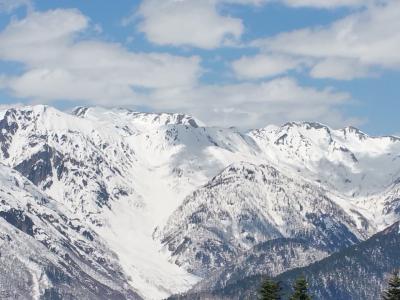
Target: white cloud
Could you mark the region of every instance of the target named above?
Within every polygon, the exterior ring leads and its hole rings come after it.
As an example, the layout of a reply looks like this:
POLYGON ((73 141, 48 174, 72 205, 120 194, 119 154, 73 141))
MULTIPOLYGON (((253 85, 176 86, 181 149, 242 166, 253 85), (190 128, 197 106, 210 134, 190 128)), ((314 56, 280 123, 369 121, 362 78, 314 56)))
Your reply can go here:
POLYGON ((292 7, 301 7, 306 6, 320 8, 334 8, 344 6, 364 6, 374 1, 385 1, 383 0, 200 0, 143 0, 140 5, 138 11, 122 20, 122 25, 127 25, 140 19, 139 23, 139 31, 145 34, 148 40, 153 43, 159 45, 182 46, 188 46, 206 49, 212 49, 223 46, 231 46, 238 43, 245 29, 242 20, 222 13, 224 5, 234 4, 260 6, 268 3, 279 2, 292 7))
POLYGON ((350 80, 363 77, 371 76, 372 74, 371 70, 366 66, 358 62, 358 60, 352 59, 330 58, 319 62, 311 69, 310 74, 313 78, 330 78, 340 80, 350 80))
POLYGON ((244 56, 237 60, 232 63, 232 67, 234 71, 239 78, 255 79, 259 78, 270 77, 282 74, 292 69, 299 68, 302 63, 302 61, 289 56, 269 54, 267 55, 262 54, 254 56, 244 56))
POLYGON ((20 108, 24 106, 24 104, 22 103, 10 103, 8 104, 0 104, 0 111, 5 111, 12 108, 20 108))
POLYGON ((328 58, 333 57, 358 60, 362 65, 376 65, 388 68, 396 68, 400 67, 400 52, 395 50, 400 47, 400 31, 396 29, 400 27, 400 1, 393 1, 383 5, 373 6, 366 10, 352 14, 326 27, 320 27, 303 29, 281 34, 273 38, 268 38, 257 43, 262 47, 270 51, 316 58, 328 58))
POLYGON ((0 60, 20 62, 24 68, 22 74, 15 76, 0 73, 0 87, 9 90, 16 98, 26 98, 30 101, 47 103, 58 100, 69 100, 82 101, 88 104, 98 104, 108 106, 144 106, 157 111, 179 111, 193 114, 211 125, 250 127, 257 127, 272 123, 279 123, 291 120, 319 120, 335 126, 349 121, 343 116, 338 108, 350 102, 350 95, 330 89, 316 89, 299 85, 295 80, 288 78, 280 78, 269 81, 223 85, 205 85, 198 80, 202 72, 199 58, 194 56, 179 56, 162 53, 139 53, 130 51, 118 44, 104 42, 88 38, 88 30, 93 26, 90 20, 77 10, 54 10, 40 13, 35 11, 23 19, 12 21, 0 34, 0 44, 6 46, 0 48, 0 60))
POLYGON ((329 78, 349 80, 355 78, 369 76, 375 74, 370 70, 379 69, 400 69, 400 51, 395 50, 400 48, 400 31, 396 29, 400 27, 400 1, 385 1, 380 4, 371 5, 367 8, 349 15, 327 26, 321 27, 308 28, 282 33, 274 37, 257 40, 252 44, 260 47, 261 51, 297 58, 302 57, 314 62, 314 66, 311 70, 311 76, 315 78, 329 78))
POLYGON ((327 8, 332 8, 350 6, 362 6, 369 2, 371 2, 367 0, 280 0, 284 3, 289 6, 296 7, 306 7, 327 8))
POLYGON ((187 112, 196 116, 208 124, 226 126, 237 125, 246 128, 263 126, 273 123, 281 123, 296 120, 318 120, 334 126, 342 126, 346 124, 358 125, 357 121, 344 118, 338 107, 348 104, 351 99, 350 94, 338 92, 329 88, 320 90, 299 85, 294 79, 284 77, 258 83, 246 83, 226 85, 215 85, 199 86, 187 89, 157 89, 149 97, 152 104, 160 110, 187 112))
POLYGON ((0 43, 2 46, 0 49, 0 58, 4 60, 9 60, 22 62, 31 65, 39 65, 53 61, 58 61, 62 53, 70 46, 75 35, 87 28, 89 20, 77 10, 56 10, 43 13, 33 13, 21 20, 13 20, 0 34, 0 43))
POLYGON ((218 0, 219 2, 224 3, 233 4, 248 5, 252 5, 259 6, 264 4, 268 2, 270 0, 218 0))
MULTIPOLYGON (((139 24, 139 30, 144 33, 151 42, 161 45, 186 46, 190 46, 207 49, 212 49, 220 46, 227 42, 236 41, 241 37, 244 29, 242 20, 228 16, 224 16, 219 13, 217 5, 221 1, 211 0, 144 0, 139 9, 139 14, 143 20, 139 24)), ((257 4, 261 1, 251 0, 231 0, 231 2, 257 4)))
POLYGON ((28 11, 32 11, 33 9, 33 4, 31 0, 0 0, 0 14, 1 12, 6 13, 10 13, 17 9, 21 7, 26 7, 28 11))
POLYGON ((116 100, 127 101, 135 97, 134 89, 163 88, 194 84, 201 73, 200 61, 199 57, 183 57, 157 53, 138 53, 130 52, 120 45, 98 41, 78 38, 90 25, 90 20, 76 10, 55 10, 42 13, 35 12, 29 15, 24 19, 11 22, 4 31, 0 33, 0 44, 5 46, 0 48, 0 59, 21 62, 26 66, 26 72, 19 76, 3 78, 3 84, 16 96, 44 101, 61 100, 81 100, 92 101, 97 103, 116 100))

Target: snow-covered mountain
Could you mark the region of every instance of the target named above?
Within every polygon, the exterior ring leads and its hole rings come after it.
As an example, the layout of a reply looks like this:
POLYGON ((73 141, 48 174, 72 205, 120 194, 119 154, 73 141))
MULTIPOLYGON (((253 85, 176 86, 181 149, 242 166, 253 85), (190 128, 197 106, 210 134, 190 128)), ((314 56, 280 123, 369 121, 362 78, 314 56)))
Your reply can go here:
POLYGON ((0 229, 0 282, 2 297, 17 299, 37 299, 41 296, 45 299, 79 298, 84 299, 141 299, 130 287, 128 280, 121 267, 116 254, 110 251, 103 241, 86 223, 75 216, 61 204, 40 192, 31 182, 12 169, 0 164, 0 229))
POLYGON ((364 214, 374 221, 378 227, 382 229, 392 224, 398 218, 390 214, 390 202, 381 199, 387 198, 382 193, 389 194, 393 192, 400 181, 400 138, 391 136, 379 137, 372 137, 353 127, 337 130, 333 130, 326 126, 318 123, 309 123, 288 123, 281 127, 269 126, 260 130, 255 130, 249 133, 266 154, 269 160, 277 164, 282 168, 287 168, 298 173, 299 176, 318 183, 332 193, 339 194, 348 198, 347 202, 355 203, 364 214), (371 208, 371 202, 380 203, 379 222, 375 213, 375 208, 371 208))
MULTIPOLYGON (((155 153, 148 153, 160 147, 160 153, 167 156, 175 150, 163 146, 164 140, 154 146, 152 141, 146 143, 148 131, 141 130, 141 124, 148 119, 139 114, 131 118, 130 112, 118 110, 112 111, 97 109, 92 113, 88 110, 78 109, 74 112, 78 115, 63 113, 51 107, 43 106, 7 110, 1 122, 2 161, 20 172, 47 194, 66 205, 74 214, 92 223, 95 231, 107 240, 111 249, 117 253, 125 271, 130 277, 142 296, 146 298, 160 298, 186 289, 196 282, 197 278, 169 262, 164 254, 160 253, 158 243, 152 239, 151 234, 162 213, 174 210, 174 202, 161 203, 172 198, 160 199, 169 181, 157 180, 157 176, 169 178, 169 170, 161 166, 159 171, 152 168, 158 168, 156 160, 151 162, 156 166, 147 164, 148 160, 155 153), (132 118, 137 124, 129 124, 132 118)), ((170 119, 168 115, 162 123, 156 117, 150 121, 155 131, 167 120, 182 122, 179 117, 170 119)))
POLYGON ((255 165, 247 163, 238 163, 228 167, 204 186, 193 192, 171 216, 160 235, 161 240, 172 254, 175 263, 183 266, 191 272, 203 276, 224 266, 237 256, 247 252, 257 244, 277 238, 301 238, 306 240, 312 245, 323 249, 330 253, 358 242, 368 236, 369 222, 358 214, 349 214, 320 188, 302 180, 288 177, 273 167, 266 165, 255 165))
POLYGON ((280 238, 257 244, 248 251, 237 257, 222 268, 219 269, 194 286, 191 290, 186 293, 190 294, 220 290, 228 286, 233 285, 238 281, 251 276, 261 275, 262 276, 274 277, 288 270, 306 266, 313 262, 318 261, 328 256, 328 252, 320 248, 311 246, 309 242, 299 239, 292 239, 280 238))
MULTIPOLYGON (((309 284, 309 288, 312 299, 323 300, 346 300, 350 299, 361 300, 370 300, 381 299, 383 290, 388 287, 387 283, 393 271, 398 269, 400 262, 400 232, 399 221, 357 245, 350 247, 321 260, 302 268, 298 268, 285 272, 273 279, 280 282, 285 291, 290 291, 293 282, 300 276, 305 276, 309 284)), ((261 275, 256 275, 242 278, 226 285, 222 288, 211 289, 206 292, 195 292, 180 296, 178 299, 183 300, 188 299, 192 300, 203 299, 228 299, 232 300, 257 299, 258 288, 265 277, 261 275)))
MULTIPOLYGON (((245 132, 232 128, 207 127, 191 116, 180 114, 138 113, 123 109, 77 108, 71 113, 65 113, 51 107, 39 105, 8 109, 0 113, 0 162, 16 170, 37 186, 42 193, 60 203, 73 215, 87 223, 91 230, 103 239, 108 251, 116 253, 123 272, 129 277, 132 288, 144 299, 160 299, 169 295, 186 291, 200 281, 204 275, 226 266, 234 259, 261 243, 278 238, 301 238, 310 243, 310 249, 321 248, 328 253, 363 240, 399 219, 400 139, 393 137, 371 137, 354 128, 334 130, 318 123, 292 123, 245 132)), ((307 253, 311 263, 314 253, 307 253)))

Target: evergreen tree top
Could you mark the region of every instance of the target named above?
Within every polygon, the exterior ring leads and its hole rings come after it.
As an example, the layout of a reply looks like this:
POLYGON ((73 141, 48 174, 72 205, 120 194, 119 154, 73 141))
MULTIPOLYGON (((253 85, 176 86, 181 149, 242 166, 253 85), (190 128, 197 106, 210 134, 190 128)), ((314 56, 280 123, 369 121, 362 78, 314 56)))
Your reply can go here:
POLYGON ((258 298, 261 300, 280 300, 281 298, 281 290, 280 283, 275 282, 271 279, 267 278, 262 284, 261 288, 259 292, 260 297, 258 298))
POLYGON ((294 289, 294 293, 291 295, 290 300, 311 300, 311 298, 308 293, 308 284, 305 278, 303 277, 301 277, 297 279, 293 287, 294 289))
POLYGON ((389 280, 388 285, 388 290, 383 293, 383 299, 386 300, 400 300, 400 280, 399 273, 396 269, 396 271, 394 271, 392 276, 389 280))

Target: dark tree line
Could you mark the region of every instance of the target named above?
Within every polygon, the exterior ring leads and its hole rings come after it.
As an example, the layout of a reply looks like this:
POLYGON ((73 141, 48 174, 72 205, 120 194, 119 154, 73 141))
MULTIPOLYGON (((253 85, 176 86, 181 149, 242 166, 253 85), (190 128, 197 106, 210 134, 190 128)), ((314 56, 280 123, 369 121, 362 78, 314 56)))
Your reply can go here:
MULTIPOLYGON (((281 300, 283 296, 283 291, 280 282, 276 282, 269 278, 263 282, 259 292, 259 300, 281 300)), ((400 279, 399 272, 397 269, 388 280, 388 285, 387 290, 384 291, 382 295, 383 300, 400 300, 400 279)), ((289 296, 288 300, 310 300, 312 299, 308 291, 308 283, 304 277, 299 277, 293 285, 293 293, 289 296)))
MULTIPOLYGON (((283 291, 279 282, 276 282, 271 279, 266 279, 263 283, 260 290, 259 294, 260 296, 260 300, 281 300, 283 295, 283 291)), ((291 300, 312 300, 308 292, 308 285, 306 279, 303 277, 299 277, 295 282, 293 286, 294 291, 289 298, 291 300)))

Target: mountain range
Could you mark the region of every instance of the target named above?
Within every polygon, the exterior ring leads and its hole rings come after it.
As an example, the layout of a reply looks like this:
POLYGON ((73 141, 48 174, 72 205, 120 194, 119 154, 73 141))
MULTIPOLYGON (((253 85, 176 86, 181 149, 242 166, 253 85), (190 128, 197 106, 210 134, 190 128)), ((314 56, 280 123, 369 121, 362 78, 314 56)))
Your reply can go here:
POLYGON ((398 227, 400 212, 400 138, 394 136, 372 137, 355 128, 333 129, 320 123, 296 122, 246 131, 235 128, 209 127, 189 115, 165 113, 140 113, 124 109, 108 109, 96 107, 79 107, 68 113, 49 106, 38 105, 5 109, 0 114, 0 227, 0 268, 10 276, 0 276, 1 293, 25 299, 162 299, 170 296, 232 298, 252 297, 262 277, 271 276, 288 283, 302 272, 310 279, 310 287, 318 299, 376 299, 388 273, 397 267, 398 227), (365 295, 355 286, 356 280, 363 286, 369 285, 365 295))
MULTIPOLYGON (((272 277, 280 283, 287 296, 294 281, 301 276, 307 278, 309 286, 313 299, 381 299, 392 271, 400 266, 400 251, 398 246, 400 242, 400 224, 398 222, 373 236, 367 240, 342 250, 307 266, 297 268, 293 266, 290 270, 285 271, 276 276, 272 273, 265 270, 262 274, 248 275, 240 276, 241 268, 234 270, 230 280, 222 285, 209 285, 207 281, 196 286, 184 295, 170 297, 169 299, 257 299, 258 290, 263 280, 268 277, 272 277)), ((256 262, 266 264, 264 260, 256 262)), ((291 254, 285 253, 286 258, 291 254)), ((274 261, 278 260, 274 256, 274 261)), ((218 281, 222 277, 217 277, 218 281)))

